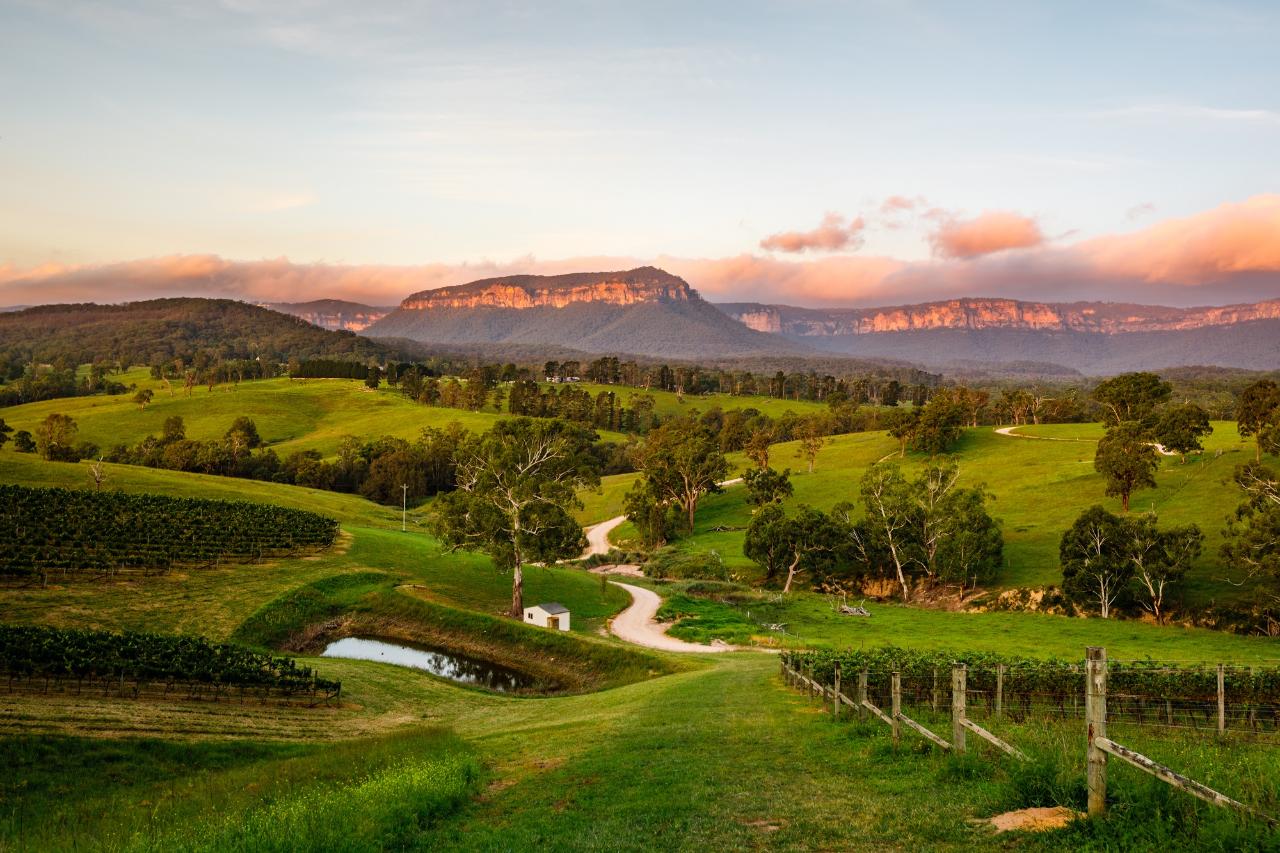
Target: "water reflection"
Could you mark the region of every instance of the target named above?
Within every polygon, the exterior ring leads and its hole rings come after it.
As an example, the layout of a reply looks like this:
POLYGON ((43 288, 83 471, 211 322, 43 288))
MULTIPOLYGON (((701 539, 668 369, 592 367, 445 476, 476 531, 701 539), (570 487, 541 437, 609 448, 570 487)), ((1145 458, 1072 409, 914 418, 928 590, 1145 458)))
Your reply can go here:
POLYGON ((383 662, 419 669, 463 684, 480 686, 504 692, 536 687, 536 681, 527 675, 490 662, 438 650, 367 638, 349 637, 328 644, 321 656, 383 662))

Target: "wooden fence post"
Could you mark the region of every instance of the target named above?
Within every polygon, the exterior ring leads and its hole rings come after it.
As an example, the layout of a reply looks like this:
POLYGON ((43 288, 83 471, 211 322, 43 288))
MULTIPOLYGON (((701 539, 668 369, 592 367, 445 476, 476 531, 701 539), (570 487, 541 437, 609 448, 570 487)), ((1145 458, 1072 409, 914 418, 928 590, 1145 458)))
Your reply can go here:
POLYGON ((1224 664, 1220 663, 1217 666, 1217 731, 1219 736, 1225 735, 1225 679, 1224 664))
POLYGON ((1086 651, 1086 706, 1085 711, 1087 722, 1087 767, 1088 813, 1090 817, 1100 817, 1106 814, 1106 772, 1107 754, 1094 743, 1097 738, 1106 738, 1106 694, 1107 668, 1105 647, 1088 647, 1086 651))
POLYGON ((841 709, 841 672, 840 661, 834 662, 834 688, 832 694, 832 709, 833 719, 838 721, 841 709))
POLYGON ((963 663, 953 664, 952 677, 952 699, 951 703, 952 723, 952 748, 955 753, 964 753, 966 749, 966 734, 964 724, 966 712, 967 677, 967 666, 963 663))
POLYGON ((814 664, 811 661, 807 668, 808 688, 808 696, 811 701, 815 698, 814 664))
POLYGON ((868 700, 868 688, 869 672, 865 668, 860 670, 856 696, 856 703, 858 708, 860 720, 865 720, 867 713, 864 703, 868 700))
POLYGON ((931 703, 932 711, 936 713, 938 708, 939 695, 938 670, 935 666, 932 672, 932 686, 931 703))
POLYGON ((995 702, 995 714, 996 718, 1002 718, 1004 677, 1005 671, 1005 665, 1001 663, 997 665, 997 680, 995 702))
POLYGON ((891 708, 892 730, 892 738, 895 749, 898 747, 900 739, 900 726, 899 717, 901 710, 901 693, 900 672, 894 671, 891 676, 891 708))

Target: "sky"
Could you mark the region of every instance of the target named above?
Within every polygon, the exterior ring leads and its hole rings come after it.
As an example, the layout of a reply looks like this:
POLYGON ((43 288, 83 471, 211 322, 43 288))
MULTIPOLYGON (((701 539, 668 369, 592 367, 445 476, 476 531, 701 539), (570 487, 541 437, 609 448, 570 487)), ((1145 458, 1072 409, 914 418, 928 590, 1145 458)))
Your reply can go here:
POLYGON ((1214 305, 1280 295, 1280 5, 1172 0, 1124 3, 842 2, 799 0, 712 2, 433 2, 429 0, 0 0, 0 304, 124 299, 176 294, 296 301, 329 296, 390 305, 414 291, 494 275, 616 269, 652 263, 684 276, 709 299, 809 305, 898 304, 960 295, 1214 305))

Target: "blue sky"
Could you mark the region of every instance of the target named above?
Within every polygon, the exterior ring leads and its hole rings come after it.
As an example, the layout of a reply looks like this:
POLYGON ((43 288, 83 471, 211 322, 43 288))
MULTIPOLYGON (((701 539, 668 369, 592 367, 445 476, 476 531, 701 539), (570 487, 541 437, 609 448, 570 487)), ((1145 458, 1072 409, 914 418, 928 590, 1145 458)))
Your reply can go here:
MULTIPOLYGON (((1044 253, 1280 192, 1280 7, 1275 4, 1145 3, 505 3, 142 0, 134 3, 7 0, 0 7, 0 261, 21 272, 45 264, 76 266, 203 254, 242 261, 286 257, 295 264, 533 266, 562 258, 741 259, 800 265, 840 257, 939 267, 938 229, 1002 211, 1035 223, 1036 244, 996 245, 996 251, 1044 253), (814 230, 828 213, 863 220, 847 245, 790 252, 761 248, 772 234, 814 230), (916 202, 909 214, 887 218, 878 212, 895 195, 916 202)), ((810 300, 871 298, 873 291, 853 286, 795 294, 810 300)))

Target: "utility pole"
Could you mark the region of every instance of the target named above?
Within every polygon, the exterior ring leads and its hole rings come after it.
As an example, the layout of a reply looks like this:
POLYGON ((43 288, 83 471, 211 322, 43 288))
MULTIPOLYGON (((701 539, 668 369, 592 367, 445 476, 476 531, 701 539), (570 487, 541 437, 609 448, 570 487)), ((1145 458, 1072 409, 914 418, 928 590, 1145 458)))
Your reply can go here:
POLYGON ((407 484, 402 484, 402 532, 406 532, 407 516, 407 484))

